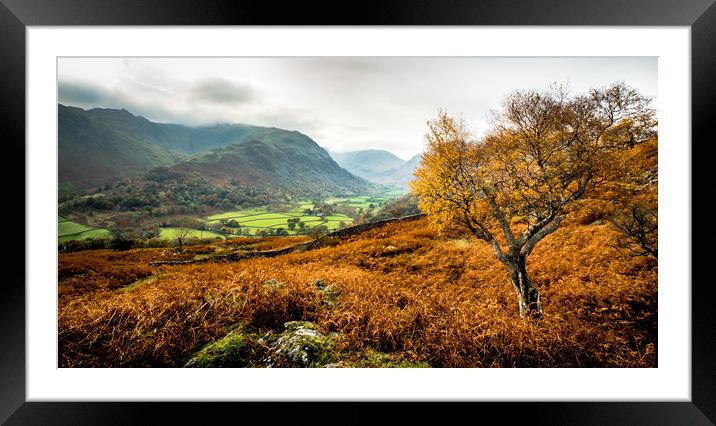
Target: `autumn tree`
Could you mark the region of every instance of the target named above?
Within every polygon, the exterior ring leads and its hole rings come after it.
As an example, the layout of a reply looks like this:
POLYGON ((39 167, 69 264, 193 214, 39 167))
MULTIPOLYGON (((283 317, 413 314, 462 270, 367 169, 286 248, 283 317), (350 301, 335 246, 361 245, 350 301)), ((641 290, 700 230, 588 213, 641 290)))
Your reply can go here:
POLYGON ((192 217, 187 216, 185 217, 181 217, 176 220, 176 232, 179 250, 182 250, 185 241, 188 236, 197 228, 203 224, 203 222, 197 219, 192 217))
POLYGON ((403 209, 401 206, 397 205, 392 205, 388 210, 389 213, 395 218, 400 218, 403 214, 403 209))
POLYGON ((314 226, 314 227, 310 229, 309 234, 313 239, 314 241, 315 242, 328 233, 328 229, 326 225, 321 224, 321 225, 314 226))
POLYGON ((621 169, 622 178, 611 189, 612 199, 616 198, 615 211, 608 219, 619 233, 614 245, 623 252, 635 255, 658 257, 658 140, 654 138, 629 150, 620 158, 621 162, 616 163, 616 170, 621 169))
POLYGON ((294 218, 288 218, 287 221, 287 225, 290 231, 295 229, 297 224, 300 220, 300 218, 296 217, 292 217, 294 218))
POLYGON ((658 259, 658 217, 656 208, 648 204, 641 202, 633 202, 617 210, 610 221, 621 233, 616 242, 617 247, 625 250, 637 255, 652 256, 658 259))
POLYGON ((496 256, 507 269, 517 296, 520 316, 541 317, 542 311, 539 290, 529 278, 526 268, 527 259, 539 242, 558 228, 574 203, 602 181, 618 178, 610 166, 615 154, 655 137, 656 123, 650 101, 622 83, 570 97, 563 88, 557 87, 543 92, 533 91, 515 92, 505 100, 502 110, 496 113, 492 129, 478 141, 462 121, 442 111, 436 119, 428 122, 429 130, 426 136, 427 148, 411 188, 419 198, 420 208, 440 227, 456 225, 491 245, 496 256))

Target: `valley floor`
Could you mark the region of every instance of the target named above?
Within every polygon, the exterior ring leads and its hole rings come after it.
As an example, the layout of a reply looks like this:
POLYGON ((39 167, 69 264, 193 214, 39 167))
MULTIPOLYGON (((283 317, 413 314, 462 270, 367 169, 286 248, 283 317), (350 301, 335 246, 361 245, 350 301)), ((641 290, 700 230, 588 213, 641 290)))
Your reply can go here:
MULTIPOLYGON (((396 198, 396 194, 388 192, 383 195, 358 195, 350 197, 336 197, 328 198, 323 201, 335 210, 329 213, 320 212, 313 201, 300 200, 291 205, 275 207, 269 206, 247 208, 242 210, 224 211, 206 216, 195 216, 197 228, 190 229, 184 238, 209 239, 233 238, 237 236, 296 235, 306 235, 313 227, 324 226, 329 232, 349 226, 354 223, 354 218, 363 212, 379 213, 386 203, 396 198)), ((76 221, 58 214, 58 242, 91 239, 111 239, 110 227, 119 219, 126 218, 129 212, 118 212, 94 211, 90 214, 79 212, 69 213, 76 221)), ((165 242, 176 240, 179 234, 179 227, 163 225, 159 227, 156 223, 173 222, 175 218, 170 217, 145 218, 140 221, 145 228, 154 222, 158 231, 155 239, 165 242)))
POLYGON ((305 241, 306 237, 264 238, 238 238, 209 245, 188 247, 184 252, 166 248, 123 251, 98 250, 59 254, 59 367, 209 367, 232 366, 266 367, 657 367, 657 268, 655 259, 627 256, 611 247, 616 234, 608 225, 567 223, 539 244, 528 261, 528 273, 541 290, 545 316, 540 322, 524 321, 518 316, 516 299, 506 272, 486 243, 434 232, 425 218, 417 222, 394 223, 340 240, 332 239, 322 248, 269 258, 246 259, 239 262, 152 267, 148 263, 158 260, 183 260, 221 251, 275 249, 305 241))

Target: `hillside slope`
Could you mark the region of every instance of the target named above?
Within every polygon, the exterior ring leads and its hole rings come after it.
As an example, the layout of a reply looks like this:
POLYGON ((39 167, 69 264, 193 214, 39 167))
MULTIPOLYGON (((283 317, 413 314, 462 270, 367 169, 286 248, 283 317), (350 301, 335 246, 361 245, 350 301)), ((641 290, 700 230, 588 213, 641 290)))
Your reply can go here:
POLYGON ((236 139, 234 144, 213 150, 196 156, 171 167, 172 170, 184 174, 198 173, 217 185, 225 185, 233 182, 243 186, 260 187, 271 186, 306 195, 320 195, 353 192, 359 193, 368 190, 371 185, 364 180, 353 175, 339 166, 322 147, 310 138, 302 133, 273 128, 260 128, 256 127, 249 130, 236 139))
POLYGON ((370 179, 377 177, 384 176, 403 165, 404 161, 388 151, 373 149, 331 154, 337 163, 346 169, 359 176, 370 179))
POLYGON ((404 161, 388 151, 371 149, 366 150, 338 153, 331 153, 332 156, 341 167, 356 175, 375 183, 396 185, 407 188, 410 181, 414 178, 413 173, 422 158, 420 154, 413 157, 409 161, 404 161))
POLYGON ((195 127, 153 122, 124 110, 94 108, 90 110, 58 105, 59 141, 59 185, 70 185, 85 189, 106 185, 125 177, 140 179, 143 172, 159 173, 167 167, 178 179, 195 173, 219 186, 232 182, 247 186, 263 187, 272 186, 289 192, 295 189, 302 194, 332 194, 340 192, 362 192, 370 186, 367 182, 342 169, 325 151, 306 135, 293 131, 240 124, 223 124, 195 127))
POLYGON ((397 184, 407 188, 409 183, 416 177, 413 174, 416 169, 420 163, 422 159, 422 154, 417 154, 397 169, 390 175, 390 179, 397 184))
POLYGON ((152 123, 145 119, 133 115, 125 110, 107 110, 95 109, 86 111, 79 108, 58 105, 58 171, 60 183, 70 183, 82 188, 101 186, 119 178, 159 166, 174 164, 185 156, 182 153, 165 148, 158 142, 163 138, 171 138, 171 134, 164 134, 152 123))
MULTIPOLYGON (((657 367, 657 267, 655 259, 631 256, 613 249, 616 232, 607 224, 588 225, 571 219, 537 246, 526 267, 541 291, 545 315, 539 325, 520 319, 513 290, 506 272, 487 243, 439 234, 424 219, 418 222, 395 223, 338 241, 328 247, 269 258, 246 259, 236 263, 212 263, 151 268, 148 262, 170 258, 174 249, 143 249, 117 253, 104 250, 59 255, 59 359, 60 367, 181 367, 200 350, 231 332, 247 344, 246 350, 230 353, 223 366, 265 366, 267 341, 282 332, 287 321, 311 321, 322 333, 337 333, 339 343, 330 355, 330 361, 344 367, 385 366, 386 362, 418 362, 437 367, 657 367)), ((214 250, 209 245, 195 248, 197 254, 214 250)))

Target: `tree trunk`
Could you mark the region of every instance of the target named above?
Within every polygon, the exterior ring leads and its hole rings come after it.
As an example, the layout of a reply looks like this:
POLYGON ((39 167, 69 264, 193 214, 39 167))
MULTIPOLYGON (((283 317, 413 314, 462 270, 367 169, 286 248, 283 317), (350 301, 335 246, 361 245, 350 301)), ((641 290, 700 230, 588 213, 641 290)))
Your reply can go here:
POLYGON ((521 317, 542 318, 542 311, 539 290, 530 282, 526 269, 526 257, 521 255, 517 255, 508 258, 506 263, 512 283, 515 289, 517 295, 519 308, 521 317))

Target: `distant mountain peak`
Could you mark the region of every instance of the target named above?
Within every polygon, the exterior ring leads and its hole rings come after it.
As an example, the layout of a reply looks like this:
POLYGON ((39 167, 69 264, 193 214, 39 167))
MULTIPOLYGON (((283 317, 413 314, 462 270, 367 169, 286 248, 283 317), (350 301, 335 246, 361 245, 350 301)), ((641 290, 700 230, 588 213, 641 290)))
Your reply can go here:
POLYGON ((330 153, 339 165, 354 174, 375 183, 397 185, 407 188, 409 182, 413 180, 413 173, 422 158, 422 154, 417 154, 406 162, 388 151, 377 149, 367 149, 365 150, 354 151, 339 153, 330 153))

